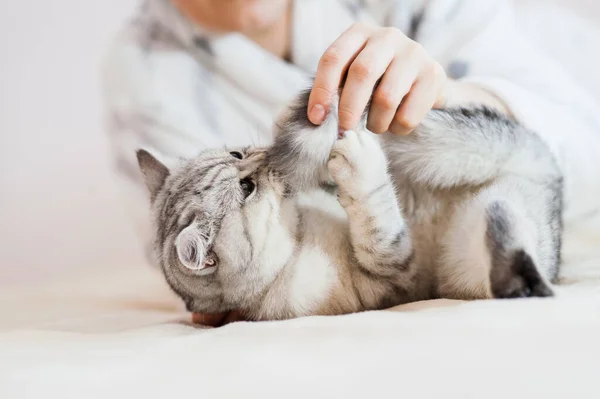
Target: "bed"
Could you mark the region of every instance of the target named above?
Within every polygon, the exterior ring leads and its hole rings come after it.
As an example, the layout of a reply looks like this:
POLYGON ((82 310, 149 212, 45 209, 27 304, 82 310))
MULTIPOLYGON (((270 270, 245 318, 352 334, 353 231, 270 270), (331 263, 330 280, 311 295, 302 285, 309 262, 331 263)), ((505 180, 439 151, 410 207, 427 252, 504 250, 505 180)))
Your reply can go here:
POLYGON ((0 398, 74 397, 157 397, 195 394, 200 397, 303 397, 308 395, 352 397, 381 393, 417 397, 473 398, 540 397, 599 398, 600 391, 600 214, 575 227, 567 225, 564 275, 556 298, 469 302, 439 300, 410 304, 388 310, 335 317, 311 317, 282 322, 240 322, 213 329, 193 325, 158 273, 148 268, 128 269, 108 275, 98 274, 74 280, 10 290, 0 294, 0 313, 10 315, 2 320, 0 339, 0 398))
MULTIPOLYGON (((20 286, 0 291, 0 398, 29 398, 50 397, 73 398, 140 397, 305 397, 309 395, 340 397, 368 397, 381 394, 408 397, 481 398, 600 398, 600 214, 595 213, 566 226, 563 270, 557 298, 467 302, 440 300, 403 305, 389 310, 334 317, 311 317, 281 322, 238 322, 216 329, 193 325, 178 299, 169 290, 158 272, 146 267, 125 267, 116 271, 97 271, 51 283, 20 286)), ((589 46, 590 35, 575 40, 581 46, 589 46)), ((563 49, 582 54, 565 41, 563 49)), ((537 31, 536 25, 529 25, 531 32, 537 31)))

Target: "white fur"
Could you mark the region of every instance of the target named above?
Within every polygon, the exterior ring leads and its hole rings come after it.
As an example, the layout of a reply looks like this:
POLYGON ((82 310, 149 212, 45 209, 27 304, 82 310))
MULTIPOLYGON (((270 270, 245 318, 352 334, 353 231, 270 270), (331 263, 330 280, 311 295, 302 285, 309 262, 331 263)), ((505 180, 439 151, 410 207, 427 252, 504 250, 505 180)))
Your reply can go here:
POLYGON ((179 234, 175 242, 179 259, 183 266, 193 271, 199 271, 206 268, 204 261, 204 256, 206 249, 204 245, 205 239, 201 234, 195 223, 192 223, 179 234))

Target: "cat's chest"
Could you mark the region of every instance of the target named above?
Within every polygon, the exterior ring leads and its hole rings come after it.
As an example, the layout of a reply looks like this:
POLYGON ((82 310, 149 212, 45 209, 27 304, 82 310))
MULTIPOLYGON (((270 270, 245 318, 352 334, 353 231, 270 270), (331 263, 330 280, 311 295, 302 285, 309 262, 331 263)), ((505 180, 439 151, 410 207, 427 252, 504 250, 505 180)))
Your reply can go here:
POLYGON ((351 263, 351 256, 352 252, 349 234, 348 218, 345 211, 339 203, 336 196, 321 190, 317 190, 301 195, 297 200, 299 230, 301 231, 301 240, 303 248, 310 248, 322 254, 323 263, 335 269, 340 269, 351 263))
POLYGON ((309 308, 308 314, 330 314, 350 311, 358 308, 359 303, 354 300, 351 293, 347 292, 347 287, 351 286, 348 268, 352 261, 352 252, 349 236, 348 217, 334 194, 320 190, 316 190, 298 195, 294 203, 297 216, 296 236, 298 240, 294 261, 290 264, 286 273, 286 289, 287 305, 294 314, 305 314, 309 308), (344 298, 343 303, 347 305, 342 310, 335 307, 340 298, 344 298))
POLYGON ((346 213, 338 201, 336 195, 324 190, 315 190, 310 192, 299 195, 296 201, 296 206, 298 210, 300 227, 304 230, 305 240, 313 241, 311 236, 317 238, 337 237, 347 230, 348 222, 346 213))

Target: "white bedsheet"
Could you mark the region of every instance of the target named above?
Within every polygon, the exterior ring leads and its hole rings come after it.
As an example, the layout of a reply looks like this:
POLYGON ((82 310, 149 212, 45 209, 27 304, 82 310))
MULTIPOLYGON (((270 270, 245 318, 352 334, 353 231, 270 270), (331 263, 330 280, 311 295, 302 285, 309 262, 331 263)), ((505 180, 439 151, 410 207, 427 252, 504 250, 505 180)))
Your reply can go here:
POLYGON ((18 288, 0 294, 2 321, 0 339, 0 398, 162 397, 172 395, 207 397, 301 397, 311 394, 356 397, 382 392, 405 397, 484 398, 600 398, 600 214, 575 227, 568 226, 566 235, 564 281, 557 298, 504 301, 461 302, 440 300, 406 305, 392 310, 335 317, 312 317, 283 322, 235 323, 216 330, 193 326, 158 274, 147 268, 36 287, 18 288))
POLYGON ((383 393, 397 397, 490 398, 600 398, 600 214, 566 227, 564 279, 557 298, 508 301, 458 302, 438 300, 402 306, 392 310, 326 318, 314 317, 282 322, 256 323, 235 323, 219 329, 208 329, 190 325, 188 316, 157 273, 144 268, 124 268, 119 272, 100 272, 71 280, 37 286, 15 287, 0 293, 0 398, 49 398, 192 397, 305 397, 309 395, 340 397, 369 397, 383 393))

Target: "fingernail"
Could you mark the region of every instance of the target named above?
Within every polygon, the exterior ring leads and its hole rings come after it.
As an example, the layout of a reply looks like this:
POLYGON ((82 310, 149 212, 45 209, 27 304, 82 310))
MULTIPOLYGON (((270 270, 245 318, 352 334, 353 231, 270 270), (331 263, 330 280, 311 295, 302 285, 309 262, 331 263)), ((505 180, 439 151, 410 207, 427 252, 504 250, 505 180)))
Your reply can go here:
POLYGON ((320 104, 316 104, 310 109, 309 114, 309 118, 313 124, 321 124, 324 120, 326 115, 326 111, 324 107, 320 104))
POLYGON ((343 139, 345 137, 346 131, 345 129, 339 128, 338 131, 338 139, 343 139))

